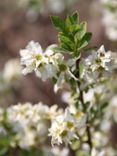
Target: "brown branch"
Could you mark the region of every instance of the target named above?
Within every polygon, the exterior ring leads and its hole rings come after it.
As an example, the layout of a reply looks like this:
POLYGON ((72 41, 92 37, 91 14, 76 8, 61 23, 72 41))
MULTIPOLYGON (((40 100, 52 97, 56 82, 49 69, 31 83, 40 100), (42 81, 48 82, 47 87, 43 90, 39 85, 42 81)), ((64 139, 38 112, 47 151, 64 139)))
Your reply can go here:
MULTIPOLYGON (((90 128, 88 122, 89 124, 88 117, 87 115, 86 127, 87 125, 86 130, 88 139, 87 142, 89 144, 90 148, 90 153, 92 149, 92 144, 91 135, 90 128)), ((77 83, 79 90, 80 94, 79 92, 79 97, 83 108, 84 114, 86 112, 85 107, 83 95, 83 91, 81 89, 81 83, 78 79, 77 83)), ((80 78, 80 69, 79 68, 80 60, 81 59, 77 60, 76 65, 76 69, 77 67, 78 71, 77 75, 76 75, 79 80, 80 78)))
POLYGON ((70 146, 69 144, 69 152, 70 156, 76 156, 75 152, 70 146))

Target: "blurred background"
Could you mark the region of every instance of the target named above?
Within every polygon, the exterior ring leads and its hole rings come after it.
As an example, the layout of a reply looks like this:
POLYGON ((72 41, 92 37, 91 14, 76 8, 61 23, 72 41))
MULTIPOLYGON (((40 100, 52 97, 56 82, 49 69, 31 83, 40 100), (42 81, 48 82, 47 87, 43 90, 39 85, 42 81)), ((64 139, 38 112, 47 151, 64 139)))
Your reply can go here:
MULTIPOLYGON (((109 40, 105 33, 105 28, 102 21, 103 14, 102 10, 102 6, 99 0, 17 0, 3 0, 5 1, 0 0, 0 64, 1 76, 5 70, 5 66, 6 62, 10 59, 14 59, 19 58, 19 50, 25 47, 29 41, 33 40, 39 42, 44 49, 49 45, 57 42, 57 31, 53 27, 50 20, 50 15, 58 15, 64 17, 72 12, 76 10, 79 12, 81 22, 82 21, 87 21, 88 25, 88 30, 93 33, 93 37, 91 43, 92 46, 100 47, 103 43, 108 50, 116 51, 117 46, 115 41, 109 40)), ((55 95, 53 91, 53 87, 51 81, 49 80, 44 83, 32 74, 24 77, 23 76, 14 84, 14 79, 11 84, 6 86, 1 79, 0 92, 0 106, 6 106, 20 102, 24 102, 29 101, 35 103, 39 101, 43 101, 45 103, 49 105, 56 103, 62 103, 60 96, 60 92, 55 95)), ((14 64, 14 71, 17 64, 14 64)), ((9 68, 11 66, 8 64, 9 68)))

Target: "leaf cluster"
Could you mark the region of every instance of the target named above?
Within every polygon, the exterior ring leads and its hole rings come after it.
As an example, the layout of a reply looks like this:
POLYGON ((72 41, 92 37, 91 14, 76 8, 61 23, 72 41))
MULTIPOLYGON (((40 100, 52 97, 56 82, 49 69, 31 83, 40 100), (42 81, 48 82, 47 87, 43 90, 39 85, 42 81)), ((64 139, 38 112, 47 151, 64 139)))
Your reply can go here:
POLYGON ((64 53, 69 53, 76 57, 79 57, 80 55, 80 51, 88 45, 90 40, 92 36, 93 35, 89 32, 87 32, 87 23, 85 22, 81 22, 80 24, 79 17, 79 16, 77 12, 74 13, 66 18, 67 19, 63 20, 60 17, 56 16, 52 16, 51 19, 53 24, 59 32, 58 35, 58 40, 60 44, 59 48, 55 49, 64 53))

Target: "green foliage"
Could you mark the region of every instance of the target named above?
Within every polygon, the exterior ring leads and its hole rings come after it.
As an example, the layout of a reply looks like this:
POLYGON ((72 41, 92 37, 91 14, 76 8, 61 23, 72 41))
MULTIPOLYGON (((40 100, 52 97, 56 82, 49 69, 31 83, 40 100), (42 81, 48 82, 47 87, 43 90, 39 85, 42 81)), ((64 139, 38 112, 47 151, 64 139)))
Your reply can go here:
POLYGON ((87 152, 83 151, 81 151, 81 150, 77 152, 76 156, 90 156, 87 152))
POLYGON ((0 156, 2 156, 6 154, 8 150, 8 149, 9 148, 0 146, 0 156))
POLYGON ((44 156, 43 152, 37 148, 37 149, 24 150, 20 151, 21 155, 22 156, 44 156))
MULTIPOLYGON (((52 16, 51 19, 53 24, 57 29, 59 31, 58 35, 58 39, 60 44, 58 48, 59 53, 60 52, 72 54, 72 56, 77 57, 79 57, 80 53, 80 51, 88 45, 90 40, 91 40, 92 34, 88 32, 87 31, 87 23, 85 22, 79 22, 79 16, 77 12, 74 13, 66 18, 67 19, 63 20, 60 17, 56 16, 52 16)), ((57 51, 57 48, 54 50, 57 51)))
POLYGON ((91 108, 91 112, 90 113, 92 117, 91 122, 93 122, 97 119, 102 119, 104 115, 106 109, 109 103, 107 102, 105 102, 101 104, 97 107, 99 108, 95 107, 93 107, 91 108))
POLYGON ((65 25, 64 21, 62 21, 60 17, 56 16, 52 16, 51 19, 53 25, 60 31, 66 32, 65 27, 65 25))
POLYGON ((1 120, 0 125, 2 127, 4 127, 5 134, 0 134, 0 156, 5 155, 3 154, 9 153, 9 151, 11 148, 11 143, 14 143, 15 139, 15 135, 16 135, 12 130, 12 128, 8 121, 7 120, 7 114, 5 110, 4 111, 3 116, 3 120, 1 120))

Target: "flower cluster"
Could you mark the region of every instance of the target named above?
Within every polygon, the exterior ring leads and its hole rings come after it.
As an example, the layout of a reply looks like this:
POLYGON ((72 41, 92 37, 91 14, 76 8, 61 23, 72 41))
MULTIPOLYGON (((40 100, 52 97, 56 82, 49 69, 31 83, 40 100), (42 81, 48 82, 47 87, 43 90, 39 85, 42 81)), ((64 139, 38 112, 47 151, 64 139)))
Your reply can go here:
POLYGON ((74 65, 75 61, 71 59, 67 61, 64 60, 64 56, 60 53, 55 53, 53 49, 54 48, 58 45, 52 45, 47 48, 44 53, 39 43, 32 41, 31 41, 26 48, 20 51, 21 59, 21 64, 25 66, 25 67, 23 70, 23 74, 31 73, 33 70, 36 74, 36 75, 44 81, 48 79, 48 78, 52 78, 56 79, 55 91, 57 91, 60 86, 65 82, 65 78, 66 79, 72 78, 71 77, 75 79, 75 76, 72 74, 71 69, 74 65))
MULTIPOLYGON (((87 112, 80 111, 82 103, 79 98, 80 90, 76 92, 72 91, 66 92, 62 95, 62 100, 69 105, 64 112, 54 116, 53 119, 51 116, 51 127, 49 129, 49 133, 48 135, 52 137, 51 141, 52 145, 65 143, 66 144, 71 144, 75 141, 82 140, 83 143, 87 141, 86 131, 87 127, 87 117, 96 125, 100 127, 98 130, 92 129, 91 133, 93 147, 92 152, 92 156, 97 154, 101 152, 101 146, 106 152, 108 141, 105 137, 109 131, 111 126, 110 119, 112 116, 112 114, 104 114, 103 109, 101 113, 97 111, 106 107, 106 102, 110 100, 113 96, 110 87, 110 79, 106 75, 111 73, 116 69, 116 65, 115 56, 110 50, 106 52, 103 45, 96 51, 92 51, 91 55, 86 58, 81 59, 80 63, 83 64, 83 71, 81 77, 81 81, 86 82, 81 85, 81 86, 83 90, 83 94, 84 104, 88 104, 87 108, 87 112), (106 120, 105 120, 100 124, 99 119, 100 121, 100 116, 104 115, 106 120), (104 129, 108 127, 107 133, 106 131, 101 133, 99 129, 104 129), (103 136, 105 138, 102 142, 103 145, 98 145, 103 136), (91 88, 86 91, 85 89, 86 85, 87 82, 87 86, 91 88), (78 98, 80 102, 78 105, 78 98), (79 109, 76 108, 77 104, 78 106, 79 109), (109 81, 103 81, 107 79, 109 81), (90 117, 89 114, 93 114, 90 117), (95 118, 95 122, 93 121, 95 118), (85 87, 82 87, 84 85, 85 87), (107 97, 108 94, 108 99, 107 97)), ((59 88, 63 82, 67 82, 68 78, 73 80, 78 81, 75 74, 72 73, 76 70, 75 60, 71 59, 65 60, 63 54, 56 52, 55 53, 53 48, 58 46, 53 45, 49 47, 43 53, 41 46, 33 41, 31 41, 25 49, 20 51, 21 59, 21 63, 26 67, 23 69, 23 73, 26 74, 34 71, 38 77, 44 81, 48 79, 48 78, 52 78, 56 79, 55 88, 59 88)), ((113 117, 116 122, 116 109, 114 109, 113 117)), ((81 144, 82 148, 84 148, 84 143, 81 144)), ((114 105, 110 104, 112 110, 114 105)), ((89 147, 85 150, 83 151, 89 151, 89 147)), ((39 113, 42 117, 44 113, 39 113)), ((51 115, 54 114, 54 110, 53 113, 50 113, 51 115)), ((41 134, 41 136, 46 136, 44 135, 41 134)), ((47 136, 47 130, 46 133, 47 136)))
POLYGON ((111 65, 110 67, 112 59, 112 58, 111 54, 112 56, 111 52, 112 53, 111 51, 106 52, 104 46, 102 45, 97 51, 93 51, 92 53, 93 54, 89 56, 85 59, 83 59, 84 70, 83 77, 86 81, 86 82, 93 83, 100 80, 103 80, 111 70, 111 65))
POLYGON ((1 129, 0 133, 1 137, 2 135, 9 136, 11 131, 14 138, 12 143, 12 140, 10 140, 10 146, 18 146, 22 149, 30 149, 31 147, 35 147, 44 142, 47 138, 48 133, 48 129, 50 125, 50 121, 57 116, 62 113, 62 110, 57 110, 57 106, 55 105, 49 108, 48 106, 44 105, 41 103, 33 105, 30 103, 26 103, 24 104, 20 104, 8 107, 7 109, 1 109, 0 114, 0 129, 1 129), (11 130, 9 130, 9 128, 5 126, 5 124, 6 122, 9 126, 11 130))
POLYGON ((78 139, 78 134, 81 129, 86 127, 86 115, 81 112, 75 110, 74 112, 70 111, 70 109, 68 108, 66 108, 65 113, 61 115, 56 117, 52 122, 52 125, 50 129, 49 128, 50 134, 48 135, 52 136, 52 144, 58 144, 58 145, 64 142, 65 144, 69 144, 74 139, 78 139))
POLYGON ((66 148, 60 149, 59 147, 55 146, 51 148, 47 147, 45 147, 43 148, 44 154, 46 156, 68 156, 69 155, 69 151, 68 148, 66 148))
POLYGON ((101 2, 103 6, 104 10, 103 8, 104 12, 103 10, 103 23, 106 29, 106 34, 110 40, 115 41, 117 40, 117 20, 116 22, 117 16, 117 1, 115 0, 101 0, 101 2))

